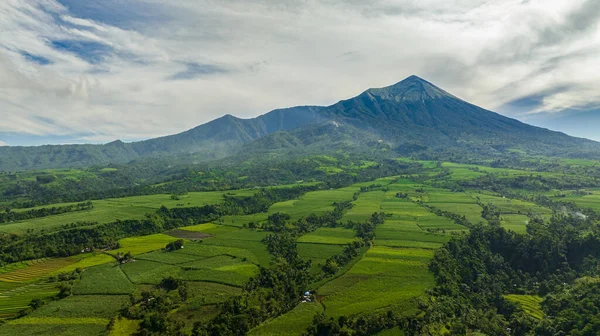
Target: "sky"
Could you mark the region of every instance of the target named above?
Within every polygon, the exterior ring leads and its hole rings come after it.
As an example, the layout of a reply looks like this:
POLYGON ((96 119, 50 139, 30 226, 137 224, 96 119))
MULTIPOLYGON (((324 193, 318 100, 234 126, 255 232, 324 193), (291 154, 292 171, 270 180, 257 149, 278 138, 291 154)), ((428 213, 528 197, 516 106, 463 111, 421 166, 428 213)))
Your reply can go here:
POLYGON ((117 139, 132 141, 181 132, 226 114, 250 118, 278 108, 300 105, 329 105, 354 96, 369 88, 391 85, 410 75, 417 75, 474 104, 531 123, 567 132, 572 135, 600 140, 600 132, 593 126, 600 123, 600 0, 262 0, 1 0, 0 5, 0 145, 25 145, 110 142, 117 139))

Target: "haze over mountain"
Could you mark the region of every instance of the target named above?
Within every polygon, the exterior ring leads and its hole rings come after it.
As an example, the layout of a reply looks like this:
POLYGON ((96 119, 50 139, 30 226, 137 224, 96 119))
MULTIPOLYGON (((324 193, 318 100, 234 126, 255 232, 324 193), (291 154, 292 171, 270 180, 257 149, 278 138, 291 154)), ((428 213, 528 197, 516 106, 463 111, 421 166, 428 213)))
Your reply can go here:
POLYGON ((341 148, 352 149, 377 148, 383 146, 400 154, 440 155, 445 152, 478 154, 495 156, 518 152, 524 152, 531 155, 600 157, 600 143, 529 125, 481 108, 462 100, 416 76, 411 76, 396 84, 384 88, 370 89, 355 97, 327 107, 303 106, 276 110, 252 119, 242 119, 227 115, 182 133, 138 142, 128 143, 116 141, 103 145, 73 145, 26 147, 0 147, 0 170, 10 170, 70 167, 112 163, 124 163, 137 158, 161 157, 187 153, 198 160, 207 161, 234 155, 284 150, 286 154, 297 152, 325 152, 341 148))

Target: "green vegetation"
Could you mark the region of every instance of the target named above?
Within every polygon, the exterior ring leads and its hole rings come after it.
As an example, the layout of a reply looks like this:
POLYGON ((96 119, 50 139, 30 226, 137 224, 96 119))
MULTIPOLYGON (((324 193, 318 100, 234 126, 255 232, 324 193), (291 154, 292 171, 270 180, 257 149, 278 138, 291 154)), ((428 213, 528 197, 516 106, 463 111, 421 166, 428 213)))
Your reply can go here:
POLYGON ((80 294, 89 295, 94 294, 98 295, 107 294, 129 294, 134 292, 135 288, 128 279, 118 265, 112 264, 105 264, 88 268, 81 274, 81 280, 76 283, 72 291, 73 294, 80 294))
POLYGON ((521 306, 526 313, 537 319, 542 319, 544 314, 541 305, 543 298, 538 296, 528 295, 510 294, 505 296, 506 299, 517 304, 521 306))
MULTIPOLYGON (((403 168, 386 177, 357 182, 355 172, 375 168, 374 162, 351 164, 333 155, 308 161, 341 170, 325 169, 328 183, 260 189, 134 196, 120 199, 93 200, 94 209, 60 213, 2 225, 30 225, 85 213, 88 220, 70 228, 55 224, 32 230, 22 229, 0 240, 5 248, 0 256, 6 262, 0 269, 0 318, 7 319, 0 327, 0 335, 31 333, 66 335, 86 333, 99 334, 199 335, 248 334, 255 335, 305 335, 468 334, 505 335, 508 327, 513 335, 550 334, 559 329, 581 332, 595 328, 583 313, 593 302, 577 302, 575 294, 593 297, 599 252, 596 227, 600 214, 560 196, 591 182, 587 177, 568 177, 551 171, 532 174, 529 170, 426 161, 397 160, 403 168), (107 219, 99 210, 110 209, 109 201, 128 212, 107 219), (578 316, 558 313, 567 307, 578 316)), ((59 203, 36 208, 58 208, 74 203, 59 203)), ((31 208, 10 210, 27 213, 31 208)))

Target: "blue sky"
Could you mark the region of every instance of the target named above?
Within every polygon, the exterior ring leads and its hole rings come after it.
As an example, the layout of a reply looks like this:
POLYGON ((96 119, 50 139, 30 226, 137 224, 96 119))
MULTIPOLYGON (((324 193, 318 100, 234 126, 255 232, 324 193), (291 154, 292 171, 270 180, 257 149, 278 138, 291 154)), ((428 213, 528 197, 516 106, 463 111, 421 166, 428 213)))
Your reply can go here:
POLYGON ((227 114, 250 118, 277 108, 298 105, 327 105, 358 94, 368 88, 390 85, 412 74, 419 75, 467 101, 530 123, 600 140, 600 132, 595 131, 600 112, 600 1, 594 0, 377 0, 373 1, 203 0, 7 0, 0 3, 0 145, 29 145, 88 142, 99 143, 121 139, 127 142, 179 132, 227 114))

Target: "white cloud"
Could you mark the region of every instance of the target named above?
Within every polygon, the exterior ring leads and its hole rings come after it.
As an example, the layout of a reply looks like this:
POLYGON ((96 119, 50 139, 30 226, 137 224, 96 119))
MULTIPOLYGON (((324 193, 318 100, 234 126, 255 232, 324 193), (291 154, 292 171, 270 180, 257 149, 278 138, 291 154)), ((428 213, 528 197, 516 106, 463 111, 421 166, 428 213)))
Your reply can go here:
POLYGON ((7 143, 0 140, 0 147, 4 146, 8 146, 8 144, 7 143))
MULTIPOLYGON (((142 4, 144 11, 160 11, 161 20, 142 19, 131 25, 119 25, 103 16, 73 12, 55 0, 17 1, 0 1, 0 112, 0 131, 45 135, 88 134, 81 140, 92 141, 147 138, 181 131, 228 113, 242 117, 252 117, 280 107, 309 104, 330 104, 357 94, 368 88, 392 84, 411 74, 420 75, 462 98, 490 109, 495 109, 513 100, 542 92, 548 93, 533 111, 557 111, 600 102, 600 95, 593 90, 600 82, 600 34, 597 23, 598 12, 595 0, 511 0, 490 2, 482 0, 380 0, 372 2, 334 0, 293 2, 281 0, 244 1, 240 0, 210 1, 183 0, 167 2, 156 0, 131 0, 128 5, 142 4), (66 41, 100 45, 91 63, 73 53, 52 46, 51 41, 66 41), (40 65, 30 61, 23 53, 45 59, 50 64, 40 65), (195 76, 178 76, 174 75, 193 69, 195 76)), ((105 4, 114 14, 143 12, 134 10, 125 11, 121 1, 87 0, 105 4)))

